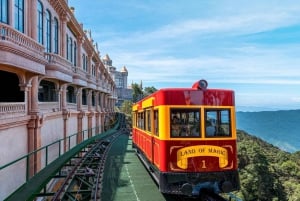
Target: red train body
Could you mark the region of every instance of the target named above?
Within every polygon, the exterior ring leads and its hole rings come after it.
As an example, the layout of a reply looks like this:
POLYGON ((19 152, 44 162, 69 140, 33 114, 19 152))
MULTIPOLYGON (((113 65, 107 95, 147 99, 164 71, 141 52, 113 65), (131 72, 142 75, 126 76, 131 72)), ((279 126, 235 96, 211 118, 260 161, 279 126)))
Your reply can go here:
POLYGON ((237 168, 237 157, 234 91, 230 90, 216 89, 207 89, 207 81, 201 80, 193 85, 192 88, 176 88, 162 89, 145 98, 133 105, 133 128, 132 132, 133 146, 137 148, 138 154, 150 171, 158 184, 161 192, 171 194, 183 194, 191 196, 198 196, 202 189, 214 191, 216 193, 235 191, 239 189, 239 180, 237 168))

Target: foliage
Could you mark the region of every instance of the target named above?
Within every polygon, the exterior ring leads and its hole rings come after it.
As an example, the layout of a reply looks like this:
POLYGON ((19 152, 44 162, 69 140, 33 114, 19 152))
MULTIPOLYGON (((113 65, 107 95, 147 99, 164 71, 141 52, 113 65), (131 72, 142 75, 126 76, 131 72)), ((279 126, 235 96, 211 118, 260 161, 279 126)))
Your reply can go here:
POLYGON ((245 201, 252 201, 256 200, 267 201, 286 201, 291 200, 296 201, 300 201, 300 156, 299 151, 293 154, 285 152, 274 146, 265 142, 257 137, 250 135, 243 131, 238 130, 238 150, 239 170, 241 186, 241 190, 237 194, 245 201))
POLYGON ((158 90, 156 88, 152 86, 153 87, 145 87, 143 90, 142 81, 140 84, 134 83, 132 83, 132 87, 131 85, 133 92, 133 102, 136 102, 149 95, 153 93, 158 90))
POLYGON ((120 108, 120 112, 125 113, 127 115, 131 115, 132 107, 132 102, 128 100, 125 100, 122 104, 120 108))
POLYGON ((145 97, 155 92, 156 91, 158 90, 156 88, 152 86, 153 87, 145 87, 143 94, 144 96, 145 97))
POLYGON ((140 85, 136 83, 132 83, 132 87, 131 85, 133 92, 133 102, 136 102, 143 98, 143 89, 141 83, 140 85))

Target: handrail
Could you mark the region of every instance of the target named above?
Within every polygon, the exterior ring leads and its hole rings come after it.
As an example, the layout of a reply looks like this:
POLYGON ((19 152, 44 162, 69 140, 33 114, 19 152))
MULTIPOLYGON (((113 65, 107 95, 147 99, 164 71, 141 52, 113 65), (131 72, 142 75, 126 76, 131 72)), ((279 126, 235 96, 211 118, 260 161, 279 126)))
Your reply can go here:
MULTIPOLYGON (((0 166, 0 171, 22 160, 26 159, 26 182, 30 179, 29 176, 29 160, 32 155, 36 154, 41 151, 45 150, 45 166, 47 166, 49 161, 48 160, 48 148, 56 144, 59 144, 59 150, 58 157, 61 156, 61 142, 65 142, 69 145, 68 146, 65 152, 66 152, 79 143, 82 143, 80 142, 76 142, 71 148, 71 138, 75 136, 76 137, 81 134, 82 139, 85 140, 89 138, 89 136, 87 136, 90 130, 90 132, 95 131, 101 127, 96 127, 88 129, 87 129, 77 133, 73 134, 61 139, 55 141, 51 143, 31 152, 16 159, 2 166, 0 166)), ((114 122, 110 122, 111 125, 107 125, 110 123, 105 124, 103 128, 112 128, 110 127, 116 123, 114 122)))
POLYGON ((7 197, 4 201, 27 200, 33 200, 36 194, 40 192, 54 175, 56 175, 57 171, 72 157, 78 153, 85 147, 97 139, 104 138, 113 133, 120 128, 121 121, 120 120, 120 115, 109 125, 110 129, 104 132, 99 135, 91 136, 91 138, 86 139, 81 142, 72 148, 61 155, 61 156, 54 160, 48 165, 36 174, 7 197))
MULTIPOLYGON (((61 142, 63 142, 66 140, 68 140, 68 148, 66 151, 70 150, 71 148, 71 143, 70 145, 71 138, 75 136, 77 137, 78 135, 82 134, 82 139, 85 139, 85 134, 87 134, 89 133, 85 131, 96 129, 95 130, 100 127, 93 127, 95 128, 85 130, 71 135, 67 137, 57 140, 51 143, 29 153, 6 164, 2 166, 0 166, 0 170, 4 169, 24 159, 26 159, 26 182, 30 179, 29 176, 29 169, 30 171, 29 164, 29 160, 33 155, 38 153, 41 151, 45 150, 45 166, 47 166, 49 161, 48 160, 48 148, 53 145, 58 144, 59 144, 59 150, 58 157, 61 156, 61 142)), ((75 146, 77 145, 77 141, 74 145, 75 146)))

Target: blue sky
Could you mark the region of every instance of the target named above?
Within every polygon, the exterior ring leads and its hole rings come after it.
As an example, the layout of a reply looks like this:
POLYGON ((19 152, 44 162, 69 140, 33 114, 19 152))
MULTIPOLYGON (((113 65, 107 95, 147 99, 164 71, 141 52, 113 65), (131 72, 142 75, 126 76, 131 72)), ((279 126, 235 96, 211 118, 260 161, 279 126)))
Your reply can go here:
POLYGON ((238 110, 300 109, 300 2, 296 0, 251 0, 149 0, 69 0, 69 6, 75 7, 75 16, 84 29, 91 30, 92 39, 97 43, 102 57, 107 53, 113 61, 113 66, 120 70, 125 65, 129 71, 128 84, 143 82, 143 87, 152 86, 158 89, 168 87, 189 87, 196 81, 200 79, 207 79, 209 88, 219 88, 234 89, 236 96, 236 103, 238 110))

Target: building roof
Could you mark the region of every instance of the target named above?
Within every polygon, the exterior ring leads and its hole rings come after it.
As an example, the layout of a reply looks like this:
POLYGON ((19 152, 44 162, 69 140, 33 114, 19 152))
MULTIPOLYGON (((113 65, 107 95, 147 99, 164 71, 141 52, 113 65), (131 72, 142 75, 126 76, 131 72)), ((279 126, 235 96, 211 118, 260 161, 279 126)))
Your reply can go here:
POLYGON ((111 60, 108 54, 106 54, 103 59, 104 60, 110 61, 111 60))
POLYGON ((123 66, 121 70, 121 72, 128 72, 127 68, 125 67, 127 66, 123 66))

